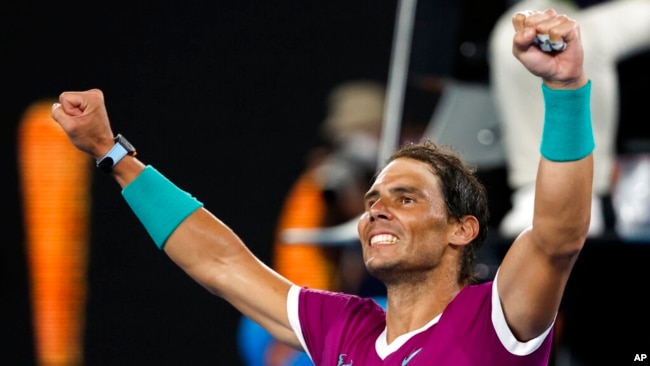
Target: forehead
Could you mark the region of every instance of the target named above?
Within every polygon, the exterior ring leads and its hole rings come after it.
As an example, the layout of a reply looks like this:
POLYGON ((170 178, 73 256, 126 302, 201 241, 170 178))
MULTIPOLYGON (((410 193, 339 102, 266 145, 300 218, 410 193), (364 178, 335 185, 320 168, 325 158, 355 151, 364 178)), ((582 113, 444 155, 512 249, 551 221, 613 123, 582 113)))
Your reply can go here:
POLYGON ((421 188, 432 187, 430 188, 438 187, 438 179, 433 170, 427 163, 410 158, 398 158, 390 163, 380 171, 373 185, 375 189, 379 186, 386 185, 404 185, 413 186, 421 188))

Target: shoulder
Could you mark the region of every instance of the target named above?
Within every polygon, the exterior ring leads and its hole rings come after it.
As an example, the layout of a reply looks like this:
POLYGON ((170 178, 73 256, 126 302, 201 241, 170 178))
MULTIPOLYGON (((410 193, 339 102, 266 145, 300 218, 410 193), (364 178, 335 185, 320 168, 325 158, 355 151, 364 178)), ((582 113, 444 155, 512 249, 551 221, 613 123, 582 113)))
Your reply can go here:
POLYGON ((327 312, 334 312, 349 311, 353 309, 359 310, 364 308, 370 311, 379 310, 383 313, 381 302, 371 298, 367 298, 345 293, 303 287, 293 291, 298 291, 298 302, 301 311, 306 310, 314 311, 313 307, 320 308, 320 311, 327 312))

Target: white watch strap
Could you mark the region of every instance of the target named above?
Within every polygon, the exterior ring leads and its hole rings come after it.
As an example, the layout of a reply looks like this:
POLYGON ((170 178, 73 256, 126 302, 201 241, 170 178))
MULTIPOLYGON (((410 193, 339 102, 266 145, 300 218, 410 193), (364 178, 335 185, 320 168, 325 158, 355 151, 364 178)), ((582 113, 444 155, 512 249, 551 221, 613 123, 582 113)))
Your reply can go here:
POLYGON ((98 163, 108 158, 111 158, 113 163, 112 164, 113 167, 128 154, 128 151, 119 143, 115 143, 115 144, 108 153, 97 162, 98 163))

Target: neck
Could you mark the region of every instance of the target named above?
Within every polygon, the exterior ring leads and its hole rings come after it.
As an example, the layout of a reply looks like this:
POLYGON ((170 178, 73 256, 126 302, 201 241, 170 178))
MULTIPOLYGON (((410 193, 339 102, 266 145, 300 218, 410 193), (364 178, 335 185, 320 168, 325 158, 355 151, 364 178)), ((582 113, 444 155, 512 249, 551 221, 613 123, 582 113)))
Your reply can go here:
POLYGON ((455 279, 442 279, 423 281, 416 283, 408 283, 394 284, 387 286, 387 312, 386 316, 387 340, 389 344, 399 336, 418 329, 424 326, 434 318, 443 312, 446 307, 462 289, 455 279))

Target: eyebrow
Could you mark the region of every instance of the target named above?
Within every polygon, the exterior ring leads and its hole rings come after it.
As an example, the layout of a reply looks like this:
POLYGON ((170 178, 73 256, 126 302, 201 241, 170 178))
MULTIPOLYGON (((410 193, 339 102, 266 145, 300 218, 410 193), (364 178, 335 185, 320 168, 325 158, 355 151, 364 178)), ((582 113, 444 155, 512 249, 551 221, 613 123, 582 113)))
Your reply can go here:
MULTIPOLYGON (((414 187, 410 186, 398 186, 396 187, 390 188, 389 191, 392 194, 398 194, 409 193, 414 194, 421 195, 420 190, 414 187)), ((375 189, 368 192, 364 195, 364 200, 366 201, 372 198, 379 196, 379 191, 375 189)))

